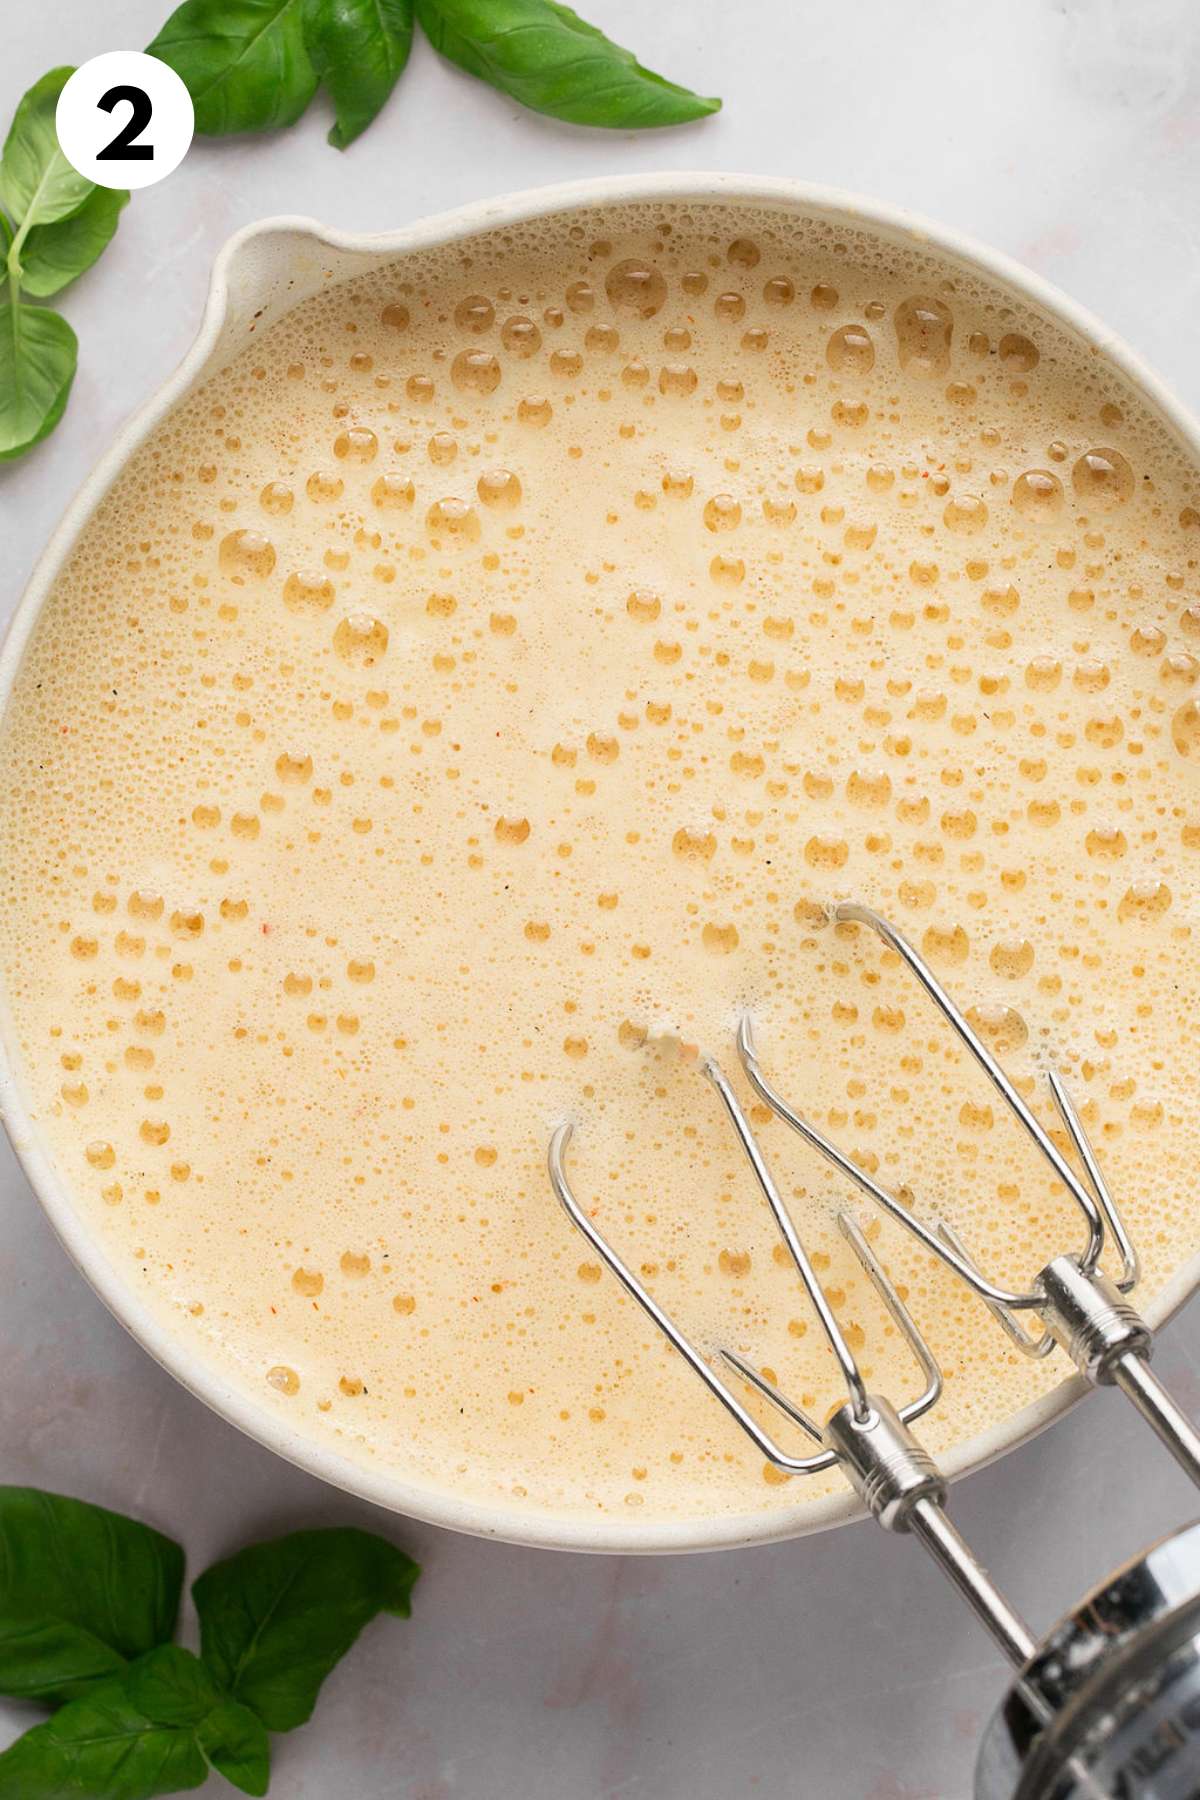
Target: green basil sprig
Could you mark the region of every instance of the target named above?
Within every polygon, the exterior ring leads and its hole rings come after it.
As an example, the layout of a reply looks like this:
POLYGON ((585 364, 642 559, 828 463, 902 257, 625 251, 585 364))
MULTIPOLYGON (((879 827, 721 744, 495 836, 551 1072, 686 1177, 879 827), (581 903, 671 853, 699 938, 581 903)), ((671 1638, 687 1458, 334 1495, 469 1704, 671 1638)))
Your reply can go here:
POLYGON ((35 223, 51 223, 70 216, 86 201, 94 186, 68 163, 58 145, 54 120, 58 97, 74 69, 64 66, 50 71, 29 89, 18 105, 4 148, 0 174, 0 201, 11 218, 27 229, 35 223))
MULTIPOLYGON (((630 129, 679 125, 719 110, 720 100, 704 98, 652 72, 559 0, 182 0, 147 48, 179 73, 192 95, 197 132, 216 136, 286 127, 299 119, 323 85, 336 113, 327 141, 345 150, 379 114, 409 60, 415 15, 433 46, 448 60, 534 110, 575 124, 630 129)), ((77 339, 69 324, 57 312, 27 304, 54 296, 95 262, 112 238, 129 193, 98 187, 75 171, 59 149, 55 128, 56 103, 72 68, 50 70, 20 101, 0 161, 0 462, 20 456, 53 431, 66 405, 77 364, 77 339)))
POLYGON ((70 1498, 25 1488, 0 1488, 0 1693, 51 1704, 74 1699, 174 1635, 185 1559, 179 1545, 136 1521, 70 1498))
POLYGON ((435 48, 452 62, 535 111, 581 125, 626 129, 673 126, 719 111, 720 100, 700 96, 644 68, 632 53, 611 42, 601 31, 558 0, 416 0, 419 22, 435 48))
POLYGON ((323 1681, 369 1622, 381 1612, 408 1618, 418 1566, 392 1543, 353 1527, 304 1531, 252 1546, 207 1569, 192 1586, 202 1633, 200 1655, 173 1644, 184 1567, 181 1547, 139 1522, 61 1495, 0 1487, 0 1692, 59 1708, 0 1754, 0 1800, 146 1800, 199 1787, 214 1769, 243 1793, 260 1797, 269 1791, 270 1731, 290 1731, 310 1718, 323 1681))
MULTIPOLYGON (((215 136, 292 124, 303 112, 321 83, 329 91, 337 118, 328 140, 342 150, 376 117, 406 64, 412 39, 414 0, 184 0, 147 48, 177 70, 193 95, 197 131, 215 136)), ((417 19, 433 46, 449 60, 532 109, 577 124, 625 129, 671 126, 701 118, 719 109, 720 101, 698 95, 644 68, 635 57, 557 0, 416 0, 417 19)))
POLYGON ((200 1621, 202 1656, 229 1694, 250 1706, 269 1729, 286 1732, 308 1721, 324 1678, 350 1648, 364 1626, 381 1611, 408 1618, 417 1566, 384 1539, 349 1527, 337 1532, 307 1531, 253 1546, 208 1569, 194 1584, 193 1594, 200 1621))
POLYGON ((345 149, 373 120, 389 96, 407 62, 413 35, 413 0, 302 0, 305 40, 313 66, 334 105, 336 121, 327 139, 337 149, 345 149))
POLYGON ((21 289, 26 293, 41 299, 56 294, 96 261, 116 232, 120 213, 130 198, 127 191, 96 187, 75 212, 51 224, 35 224, 29 229, 21 255, 21 289))
POLYGON ((286 127, 300 118, 317 90, 317 78, 304 43, 301 0, 183 0, 146 49, 176 70, 187 86, 193 100, 196 130, 209 136, 286 127))
POLYGON ((92 265, 112 237, 128 193, 102 190, 74 170, 59 150, 54 122, 57 99, 72 69, 65 67, 51 70, 27 92, 19 103, 0 158, 0 453, 0 462, 23 454, 52 431, 66 405, 77 362, 77 339, 67 320, 48 308, 30 306, 27 298, 54 295, 92 265))
POLYGON ((15 289, 0 312, 0 462, 24 454, 52 431, 65 409, 77 362, 77 341, 74 331, 62 316, 46 308, 33 309, 21 302, 15 289))
POLYGON ((50 1720, 31 1729, 0 1757, 0 1800, 61 1800, 61 1796, 103 1796, 106 1800, 144 1800, 197 1788, 214 1768, 246 1795, 265 1796, 269 1782, 269 1739, 264 1725, 249 1709, 223 1696, 199 1658, 175 1645, 163 1645, 133 1663, 122 1677, 105 1681, 88 1694, 62 1707, 50 1720))

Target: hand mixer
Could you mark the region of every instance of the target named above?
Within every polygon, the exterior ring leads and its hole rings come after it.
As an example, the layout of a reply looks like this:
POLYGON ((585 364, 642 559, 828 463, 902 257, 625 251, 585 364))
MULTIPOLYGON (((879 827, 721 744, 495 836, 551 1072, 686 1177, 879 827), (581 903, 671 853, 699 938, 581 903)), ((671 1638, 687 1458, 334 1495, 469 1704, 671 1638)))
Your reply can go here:
MULTIPOLYGON (((822 1426, 740 1355, 725 1347, 708 1356, 657 1301, 602 1234, 572 1190, 564 1163, 574 1127, 563 1122, 552 1135, 548 1161, 551 1184, 571 1219, 614 1275, 769 1462, 788 1475, 803 1476, 839 1466, 870 1513, 887 1530, 917 1537, 1020 1672, 986 1730, 976 1768, 975 1800, 1196 1800, 1200 1793, 1200 1522, 1175 1533, 1111 1575, 1039 1642, 946 1516, 947 1482, 910 1427, 940 1399, 943 1377, 928 1344, 853 1216, 839 1211, 838 1225, 913 1357, 923 1386, 903 1405, 870 1391, 734 1089, 714 1057, 703 1056, 698 1066, 720 1099, 840 1371, 848 1395, 822 1426), (809 1455, 793 1455, 776 1442, 717 1367, 719 1363, 820 1447, 809 1455)), ((1084 1248, 1052 1257, 1027 1289, 1008 1289, 985 1276, 960 1238, 943 1223, 930 1227, 899 1197, 861 1168, 778 1093, 760 1066, 748 1016, 738 1025, 737 1048, 747 1079, 761 1102, 969 1285, 1024 1355, 1040 1358, 1060 1346, 1091 1385, 1115 1385, 1129 1398, 1195 1483, 1200 1486, 1200 1435, 1149 1368, 1153 1333, 1126 1297, 1139 1279, 1138 1259, 1077 1113, 1057 1073, 1050 1074, 1051 1095, 1087 1179, 1077 1174, 918 953, 886 918, 866 906, 847 901, 829 908, 830 921, 869 926, 906 965, 1034 1143, 1084 1218, 1084 1248), (1098 1267, 1110 1238, 1121 1262, 1114 1281, 1098 1267), (1043 1329, 1033 1336, 1018 1322, 1021 1311, 1036 1315, 1043 1329)))

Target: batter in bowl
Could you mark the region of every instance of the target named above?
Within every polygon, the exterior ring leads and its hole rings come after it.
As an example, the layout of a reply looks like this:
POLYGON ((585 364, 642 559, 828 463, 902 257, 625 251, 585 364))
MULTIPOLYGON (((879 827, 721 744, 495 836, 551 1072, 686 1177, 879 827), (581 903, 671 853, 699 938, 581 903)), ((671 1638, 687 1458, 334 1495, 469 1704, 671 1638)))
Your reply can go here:
MULTIPOLYGON (((650 203, 523 224, 342 283, 295 308, 162 424, 99 510, 43 612, 2 727, 0 955, 14 1060, 59 1170, 118 1270, 182 1343, 298 1428, 361 1464, 521 1513, 647 1522, 796 1509, 838 1482, 791 1483, 766 1467, 586 1251, 549 1193, 543 1154, 554 1122, 576 1118, 572 1178, 608 1234, 690 1331, 749 1353, 817 1413, 839 1395, 836 1377, 717 1106, 679 1044, 723 1053, 746 1006, 773 1079, 838 1140, 960 1228, 992 1272, 1022 1282, 1080 1231, 1039 1161, 874 938, 822 922, 826 899, 853 895, 885 911, 917 943, 1039 1106, 1051 1058, 1067 1079, 1145 1260, 1143 1299, 1200 1246, 1192 1189, 1200 894, 1200 482, 1144 403, 1058 327, 928 254, 765 209, 650 203)), ((935 1452, 975 1434, 1062 1377, 1018 1360, 978 1305, 890 1225, 871 1229, 948 1373, 925 1436, 935 1452)), ((757 1113, 763 1140, 875 1385, 907 1393, 913 1375, 832 1221, 846 1194, 795 1138, 757 1113)))

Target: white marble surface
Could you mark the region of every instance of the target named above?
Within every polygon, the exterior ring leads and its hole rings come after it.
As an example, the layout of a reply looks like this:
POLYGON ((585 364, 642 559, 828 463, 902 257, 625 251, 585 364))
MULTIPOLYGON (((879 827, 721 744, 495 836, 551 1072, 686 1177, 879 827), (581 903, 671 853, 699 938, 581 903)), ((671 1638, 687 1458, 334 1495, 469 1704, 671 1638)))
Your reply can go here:
MULTIPOLYGON (((315 1725, 276 1744, 277 1800, 525 1800, 729 1800, 804 1794, 810 1800, 956 1800, 968 1791, 975 1735, 1003 1684, 999 1658, 912 1547, 862 1525, 819 1539, 708 1558, 633 1560, 554 1556, 476 1542, 373 1513, 246 1443, 150 1364, 69 1267, 8 1151, 0 1151, 0 1473, 139 1512, 184 1539, 195 1568, 254 1533, 351 1518, 396 1533, 426 1564, 414 1624, 379 1624, 329 1682, 315 1725)), ((901 202, 1004 248, 1094 307, 1200 408, 1200 11, 1192 0, 932 0, 820 6, 813 0, 591 0, 591 13, 653 66, 726 98, 719 118, 669 135, 576 132, 535 117, 439 63, 422 43, 385 117, 344 157, 326 147, 321 104, 298 128, 269 140, 196 145, 179 173, 130 205, 116 245, 64 301, 83 348, 69 416, 49 443, 0 478, 4 608, 10 607, 52 525, 115 426, 170 370, 195 333, 213 253, 233 228, 268 212, 305 212, 348 227, 379 230, 476 197, 576 175, 687 167, 797 175, 901 202)), ((1190 1489, 1108 1394, 955 1493, 954 1515, 1035 1623, 1044 1624, 1113 1562, 1196 1510, 1190 1489)), ((0 116, 49 65, 149 41, 167 0, 41 0, 6 19, 0 116)), ((1160 1364, 1186 1400, 1200 1404, 1200 1303, 1165 1335, 1160 1364)))

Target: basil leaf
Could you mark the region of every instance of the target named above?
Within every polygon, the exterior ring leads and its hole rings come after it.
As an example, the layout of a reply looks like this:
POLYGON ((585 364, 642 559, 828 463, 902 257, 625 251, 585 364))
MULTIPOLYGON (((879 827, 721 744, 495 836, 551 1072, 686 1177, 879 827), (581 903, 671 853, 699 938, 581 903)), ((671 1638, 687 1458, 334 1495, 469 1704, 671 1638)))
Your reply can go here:
POLYGON ((27 91, 18 105, 0 160, 0 200, 17 226, 47 223, 64 218, 76 210, 93 190, 94 184, 71 167, 59 148, 55 126, 56 102, 73 69, 61 66, 47 73, 27 91))
POLYGON ((209 1766, 193 1727, 154 1721, 138 1707, 128 1693, 128 1676, 118 1676, 62 1707, 51 1719, 25 1733, 0 1758, 0 1800, 85 1800, 89 1795, 107 1800, 143 1800, 198 1787, 208 1778, 209 1766))
POLYGON ((129 1666, 125 1681, 125 1690, 132 1705, 154 1723, 172 1726, 197 1726, 209 1716, 222 1697, 207 1667, 196 1655, 174 1644, 164 1644, 129 1666))
POLYGON ((205 1571, 191 1588, 201 1627, 201 1655, 221 1688, 253 1710, 269 1730, 286 1732, 310 1718, 323 1680, 351 1646, 364 1626, 381 1611, 408 1618, 412 1588, 419 1572, 417 1565, 388 1541, 352 1527, 299 1532, 250 1547, 205 1571))
POLYGON ((132 1704, 156 1725, 191 1728, 207 1761, 243 1792, 253 1795, 266 1794, 269 1780, 269 1742, 264 1724, 247 1707, 222 1695, 205 1664, 190 1651, 167 1644, 129 1667, 125 1688, 132 1704))
POLYGON ((227 1699, 220 1702, 198 1729, 198 1737, 203 1752, 213 1767, 230 1783, 248 1795, 261 1797, 267 1793, 269 1782, 269 1741, 266 1727, 249 1708, 234 1700, 227 1699))
POLYGON ((0 1757, 0 1800, 147 1800, 203 1785, 212 1766, 247 1794, 262 1796, 268 1791, 269 1747, 265 1727, 247 1708, 222 1696, 204 1664, 191 1651, 163 1644, 87 1694, 64 1705, 52 1719, 26 1733, 0 1757))
POLYGON ((130 198, 127 191, 97 187, 74 213, 52 224, 32 227, 20 250, 22 291, 41 298, 54 295, 84 272, 96 261, 115 233, 121 211, 130 198))
MULTIPOLYGON (((73 1499, 28 1488, 2 1487, 0 1491, 0 1693, 53 1703, 77 1697, 174 1633, 183 1575, 183 1554, 178 1545, 137 1521, 73 1499)), ((16 308, 22 350, 15 368, 0 355, 0 457, 14 455, 47 433, 61 412, 74 369, 75 337, 67 323, 49 309, 16 308)), ((0 309, 0 352, 12 344, 12 306, 0 309)))
POLYGON ((333 101, 337 121, 328 135, 329 144, 343 150, 369 125, 386 101, 409 58, 413 29, 413 0, 302 0, 305 43, 315 70, 333 101))
POLYGON ((300 0, 183 0, 146 49, 175 69, 187 86, 194 102, 196 130, 209 136, 278 128, 292 124, 303 114, 317 87, 317 77, 304 45, 300 0))
POLYGON ((604 34, 557 0, 417 0, 417 17, 434 47, 451 61, 534 110, 578 124, 616 128, 645 128, 679 124, 719 111, 720 100, 701 97, 642 67, 632 53, 612 43, 604 34))
POLYGON ((50 309, 21 306, 14 297, 0 308, 0 461, 14 459, 53 431, 65 407, 76 366, 78 340, 66 320, 50 309))

